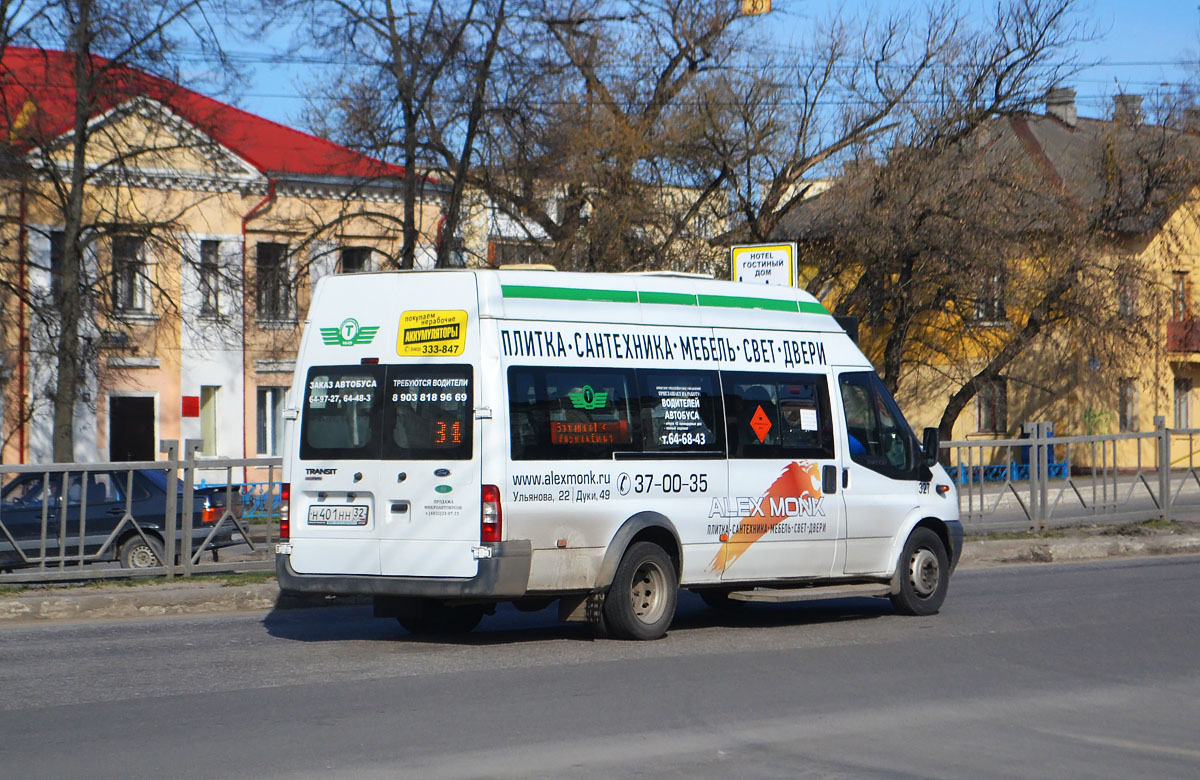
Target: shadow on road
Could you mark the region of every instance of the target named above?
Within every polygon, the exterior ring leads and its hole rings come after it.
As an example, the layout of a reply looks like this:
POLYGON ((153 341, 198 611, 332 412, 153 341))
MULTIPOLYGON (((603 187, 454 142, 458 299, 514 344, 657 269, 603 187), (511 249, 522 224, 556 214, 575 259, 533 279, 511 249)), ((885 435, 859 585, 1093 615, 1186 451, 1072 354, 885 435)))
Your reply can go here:
MULTIPOLYGON (((563 640, 588 642, 613 641, 590 625, 559 622, 555 604, 539 612, 521 612, 509 605, 499 605, 494 615, 486 616, 478 628, 469 633, 451 636, 416 636, 407 632, 394 619, 374 617, 370 606, 348 606, 274 610, 263 619, 263 626, 272 637, 302 642, 369 641, 397 641, 425 645, 489 646, 563 640)), ((791 604, 748 604, 732 613, 710 609, 694 594, 681 591, 676 616, 666 639, 689 632, 717 629, 752 629, 788 626, 821 625, 840 622, 874 619, 894 614, 889 601, 876 598, 847 598, 791 604)))

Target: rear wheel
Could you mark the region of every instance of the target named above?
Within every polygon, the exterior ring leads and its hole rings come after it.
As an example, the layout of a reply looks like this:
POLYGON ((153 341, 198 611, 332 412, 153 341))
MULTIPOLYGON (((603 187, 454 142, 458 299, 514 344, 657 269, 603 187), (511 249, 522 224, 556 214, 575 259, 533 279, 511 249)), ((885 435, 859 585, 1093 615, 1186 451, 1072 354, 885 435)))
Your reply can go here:
POLYGON ((427 605, 419 614, 396 617, 401 626, 414 635, 449 635, 469 633, 478 625, 485 613, 485 607, 480 605, 445 606, 438 605, 427 605))
POLYGON ((158 567, 163 565, 164 555, 162 544, 154 537, 148 536, 144 539, 140 536, 136 535, 131 537, 122 544, 120 550, 120 562, 122 567, 130 569, 141 569, 158 567))
POLYGON ((937 613, 945 599, 950 571, 947 552, 941 538, 929 528, 921 527, 914 530, 907 541, 900 559, 897 574, 899 581, 899 590, 890 597, 897 612, 901 614, 923 616, 937 613))
POLYGON ((673 561, 662 548, 652 542, 638 542, 627 550, 618 567, 611 587, 604 600, 603 615, 608 631, 617 638, 644 640, 657 639, 664 635, 674 616, 678 594, 678 579, 673 561))

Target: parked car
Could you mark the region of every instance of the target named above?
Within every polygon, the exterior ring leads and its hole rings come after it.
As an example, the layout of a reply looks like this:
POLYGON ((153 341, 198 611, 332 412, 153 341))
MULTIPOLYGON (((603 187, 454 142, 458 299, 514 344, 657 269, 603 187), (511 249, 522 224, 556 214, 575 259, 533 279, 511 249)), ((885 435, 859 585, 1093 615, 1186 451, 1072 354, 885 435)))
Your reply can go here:
MULTIPOLYGON (((0 491, 0 569, 38 565, 44 553, 46 564, 79 561, 81 536, 80 517, 84 518, 82 538, 85 562, 119 561, 122 567, 137 569, 160 566, 165 557, 167 478, 165 470, 101 469, 69 472, 63 492, 63 473, 34 472, 15 475, 0 491)), ((211 551, 245 542, 239 529, 226 515, 227 496, 233 498, 228 513, 241 520, 242 500, 239 489, 216 486, 195 489, 193 502, 191 554, 201 549, 211 551)), ((183 507, 184 494, 182 482, 178 481, 176 507, 183 507)), ((183 532, 181 514, 176 538, 183 532)), ((176 555, 184 547, 177 540, 176 555)))

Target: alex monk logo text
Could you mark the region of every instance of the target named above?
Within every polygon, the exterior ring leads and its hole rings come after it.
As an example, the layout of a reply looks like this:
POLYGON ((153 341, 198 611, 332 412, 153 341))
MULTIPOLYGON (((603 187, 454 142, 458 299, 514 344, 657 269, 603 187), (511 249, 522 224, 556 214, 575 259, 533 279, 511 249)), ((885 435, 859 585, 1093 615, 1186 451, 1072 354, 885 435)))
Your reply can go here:
POLYGON ((335 346, 350 346, 370 344, 378 330, 380 326, 361 326, 354 318, 347 318, 337 327, 319 328, 324 345, 335 346))

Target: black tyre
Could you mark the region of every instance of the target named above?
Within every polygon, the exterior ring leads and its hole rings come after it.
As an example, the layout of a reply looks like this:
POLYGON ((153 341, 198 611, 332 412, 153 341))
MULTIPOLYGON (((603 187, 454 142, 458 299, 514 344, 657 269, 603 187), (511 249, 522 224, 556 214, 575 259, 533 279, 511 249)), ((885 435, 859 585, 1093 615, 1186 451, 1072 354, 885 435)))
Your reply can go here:
POLYGON ((164 554, 162 543, 153 536, 147 536, 145 540, 141 536, 135 535, 126 540, 121 546, 119 555, 121 567, 131 569, 142 569, 163 566, 164 554))
POLYGON ((397 617, 398 621, 403 628, 412 634, 420 636, 441 635, 445 636, 468 633, 477 627, 485 613, 485 607, 481 605, 448 606, 434 605, 427 605, 419 614, 397 617))
POLYGON ((941 538, 929 528, 921 527, 914 530, 906 542, 898 566, 899 590, 890 597, 896 611, 902 614, 919 616, 937 614, 946 596, 950 572, 948 556, 941 538))
POLYGON ((627 550, 618 567, 612 584, 604 600, 603 611, 605 625, 612 636, 625 639, 648 640, 660 638, 665 634, 674 616, 678 595, 678 577, 672 560, 662 548, 652 542, 638 542, 627 550))

